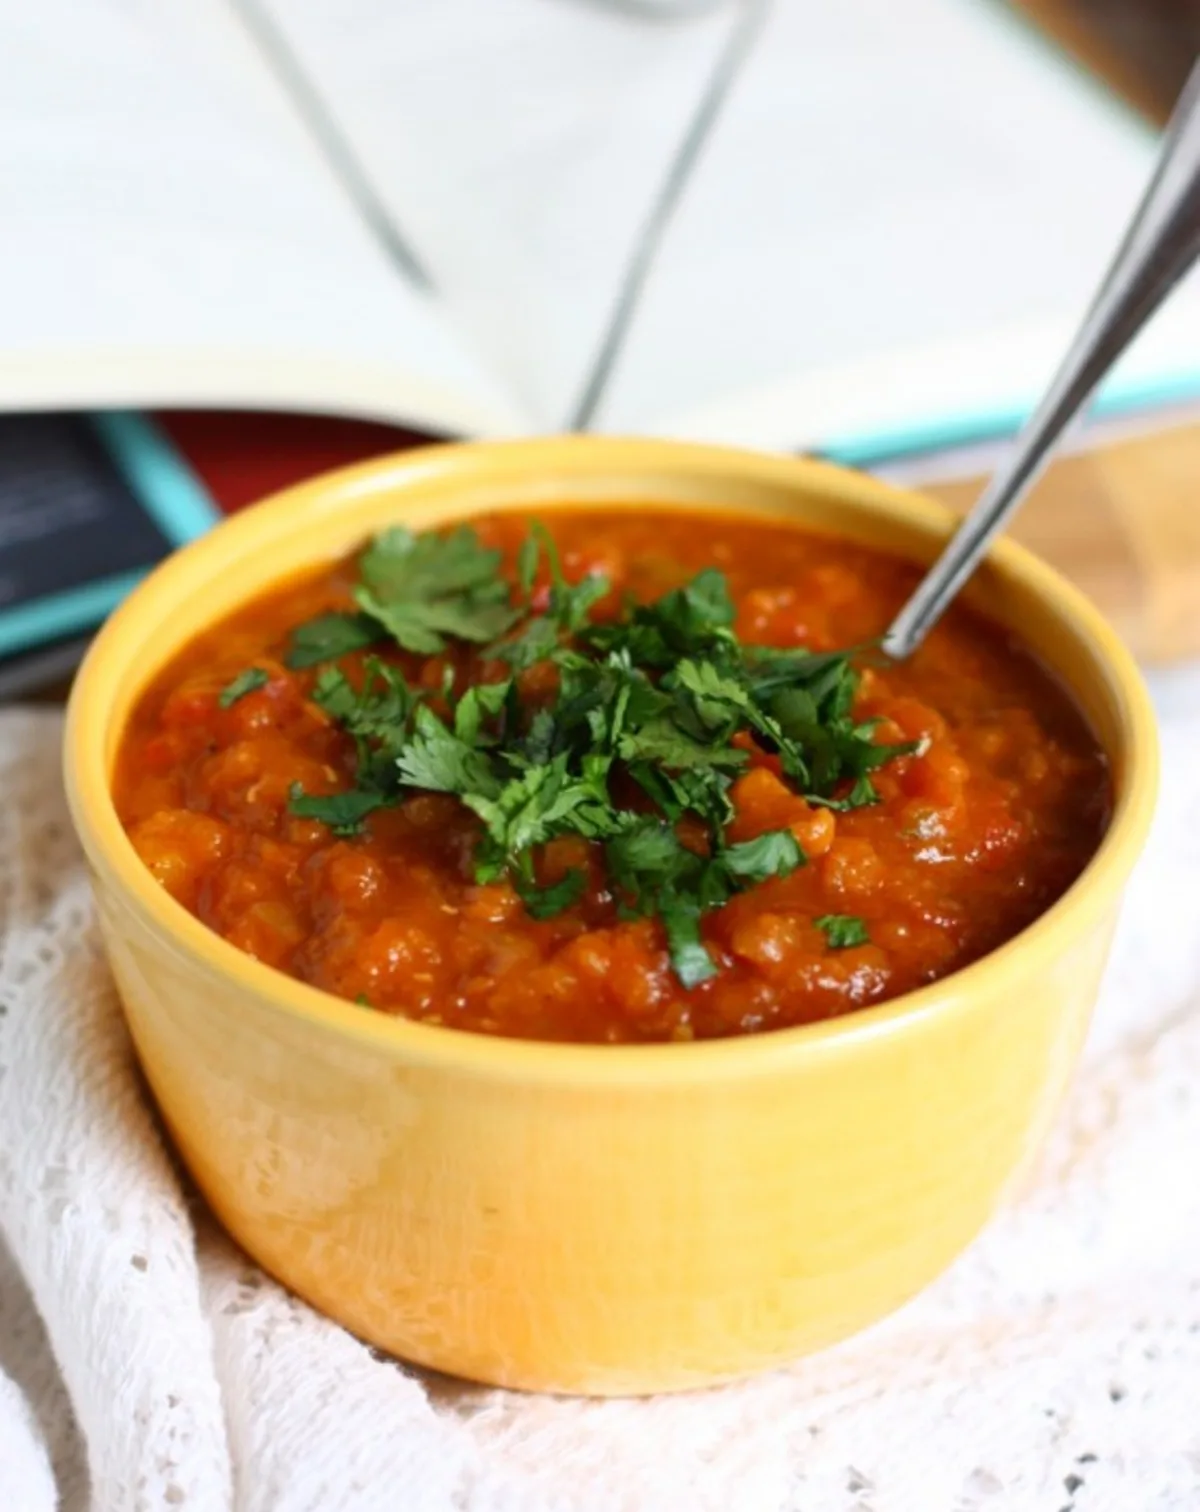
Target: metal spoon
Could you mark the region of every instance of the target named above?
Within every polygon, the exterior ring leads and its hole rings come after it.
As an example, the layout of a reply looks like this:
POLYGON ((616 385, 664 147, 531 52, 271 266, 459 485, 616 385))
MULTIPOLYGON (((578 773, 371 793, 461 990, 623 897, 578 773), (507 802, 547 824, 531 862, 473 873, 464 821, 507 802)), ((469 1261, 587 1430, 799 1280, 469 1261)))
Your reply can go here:
POLYGON ((885 634, 883 648, 893 659, 905 658, 916 649, 977 566, 988 547, 1024 499, 1065 429, 1077 416, 1107 371, 1200 254, 1200 66, 1198 62, 1184 87, 1167 128, 1154 175, 1088 313, 1042 401, 1020 433, 1007 463, 998 471, 885 634))

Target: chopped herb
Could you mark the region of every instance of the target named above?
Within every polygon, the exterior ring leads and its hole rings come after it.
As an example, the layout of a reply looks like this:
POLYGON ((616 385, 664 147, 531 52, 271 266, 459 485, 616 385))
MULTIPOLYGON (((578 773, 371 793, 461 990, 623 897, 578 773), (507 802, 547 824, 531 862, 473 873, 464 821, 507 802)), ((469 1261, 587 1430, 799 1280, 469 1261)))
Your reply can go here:
POLYGON ((313 819, 328 825, 335 835, 346 837, 359 833, 364 819, 387 801, 383 796, 372 790, 357 789, 325 795, 306 794, 298 784, 294 784, 289 795, 289 811, 297 817, 313 819))
MULTIPOLYGON (((781 829, 735 844, 726 835, 734 814, 731 785, 760 755, 776 757, 786 782, 810 803, 845 810, 877 802, 872 772, 915 746, 878 744, 873 720, 856 721, 853 711, 858 681, 850 654, 744 646, 734 632, 735 611, 723 573, 710 568, 649 604, 628 604, 614 617, 590 618, 610 585, 599 575, 569 583, 551 536, 536 524, 517 552, 515 587, 500 572, 501 557, 466 526, 445 537, 393 529, 378 536, 359 558, 358 612, 325 614, 296 630, 286 659, 293 668, 318 667, 310 697, 355 742, 354 786, 339 793, 311 794, 292 788, 290 812, 326 823, 337 835, 354 836, 372 812, 404 801, 414 791, 455 796, 480 822, 473 869, 480 883, 509 877, 533 918, 549 918, 580 901, 586 875, 574 869, 547 886, 538 882, 539 849, 558 837, 579 837, 602 846, 609 885, 622 915, 658 918, 677 978, 690 989, 715 974, 719 966, 703 940, 703 917, 749 886, 789 875, 806 860, 792 832, 781 829), (454 693, 462 661, 448 661, 438 693, 413 688, 385 647, 426 656, 469 647, 508 666, 511 675, 454 693), (334 665, 342 655, 374 647, 357 673, 334 665), (550 672, 528 693, 523 673, 541 664, 550 672), (679 821, 703 828, 685 844, 679 821)), ((861 919, 831 914, 816 921, 833 949, 847 948, 869 940, 861 919)), ((266 678, 252 668, 226 689, 230 701, 266 678)))
POLYGON ((731 630, 735 614, 724 575, 715 569, 705 569, 686 586, 673 590, 651 604, 630 606, 625 617, 616 623, 589 627, 584 639, 597 650, 627 649, 639 665, 661 671, 671 668, 681 657, 709 654, 723 660, 722 653, 739 646, 731 630))
POLYGON ((559 836, 573 834, 592 839, 603 838, 622 823, 620 811, 614 808, 606 786, 610 760, 601 756, 584 757, 582 772, 572 775, 567 754, 563 752, 545 766, 529 767, 503 785, 494 797, 478 791, 460 794, 465 804, 482 819, 485 833, 477 856, 477 869, 488 881, 502 874, 506 868, 528 866, 531 849, 559 836))
POLYGON ((499 572, 500 552, 482 547, 474 530, 464 526, 448 536, 429 534, 416 535, 401 526, 381 533, 358 560, 362 583, 355 596, 361 610, 391 635, 404 650, 433 655, 445 649, 449 638, 485 644, 508 629, 520 613, 511 604, 509 587, 499 572))
POLYGON ((701 905, 696 897, 667 890, 658 897, 656 909, 665 929, 673 969, 684 987, 690 989, 717 974, 717 967, 700 937, 701 905))
POLYGON ((454 794, 465 800, 469 796, 482 796, 499 791, 499 780, 493 773, 491 760, 486 753, 448 728, 432 710, 423 705, 416 712, 413 731, 396 760, 402 781, 411 788, 454 794))
POLYGON ((825 934, 828 945, 833 949, 851 948, 869 943, 869 935, 865 922, 859 917, 847 915, 826 915, 815 919, 815 924, 825 934))
POLYGON ((589 610, 608 593, 609 584, 601 574, 589 574, 576 584, 569 583, 564 574, 556 543, 544 525, 536 521, 531 525, 531 538, 546 556, 551 580, 550 599, 546 617, 562 631, 571 632, 582 630, 587 624, 589 610))
POLYGON ((491 653, 506 662, 518 673, 542 661, 552 659, 567 636, 583 630, 587 626, 589 610, 610 591, 604 576, 591 574, 575 585, 566 580, 556 545, 544 526, 535 522, 518 552, 517 571, 519 588, 525 599, 529 599, 541 558, 545 555, 550 581, 548 605, 544 613, 531 618, 521 630, 492 646, 491 653))
POLYGON ((367 647, 382 639, 382 633, 377 625, 365 615, 334 612, 320 616, 298 627, 293 634, 285 659, 288 666, 294 669, 303 669, 367 647))
POLYGON ((529 914, 535 919, 542 920, 550 918, 573 906, 582 896, 586 881, 584 873, 578 869, 571 869, 557 882, 540 888, 518 877, 515 885, 529 914))
POLYGON ((802 864, 805 858, 799 843, 788 829, 763 834, 756 839, 731 846, 724 853, 724 864, 733 875, 753 883, 772 877, 785 877, 802 864))
POLYGON ((244 696, 266 685, 269 680, 268 672, 260 668, 252 667, 238 674, 218 695, 218 704, 223 709, 227 709, 244 696))
POLYGON ((355 997, 354 1001, 356 1005, 363 1007, 370 1008, 372 1005, 367 994, 363 992, 359 992, 355 997))
POLYGON ((674 969, 685 986, 693 986, 717 970, 700 938, 701 914, 726 902, 736 891, 772 876, 784 877, 805 861, 802 850, 789 831, 774 832, 743 844, 719 848, 710 856, 698 854, 684 845, 672 826, 652 817, 637 819, 606 845, 609 874, 631 913, 656 914, 663 922, 674 969))
POLYGON ((532 533, 522 541, 517 556, 517 582, 521 593, 526 600, 530 599, 539 561, 541 548, 539 538, 532 533))
POLYGON ((673 968, 685 987, 693 987, 716 973, 716 966, 700 938, 700 921, 703 908, 725 900, 729 893, 708 900, 716 875, 709 860, 684 847, 673 827, 651 816, 635 820, 605 846, 609 874, 628 913, 657 915, 663 923, 673 968))
POLYGON ((511 690, 511 681, 503 681, 498 683, 477 685, 469 688, 456 705, 454 717, 455 735, 470 746, 490 743, 484 733, 485 723, 496 718, 504 708, 511 690))
POLYGON ((354 738, 357 753, 356 772, 358 788, 376 792, 381 804, 398 802, 402 793, 397 761, 410 740, 414 715, 422 696, 409 688, 400 670, 372 655, 365 659, 361 689, 355 687, 338 667, 326 666, 318 672, 312 692, 313 701, 354 738))

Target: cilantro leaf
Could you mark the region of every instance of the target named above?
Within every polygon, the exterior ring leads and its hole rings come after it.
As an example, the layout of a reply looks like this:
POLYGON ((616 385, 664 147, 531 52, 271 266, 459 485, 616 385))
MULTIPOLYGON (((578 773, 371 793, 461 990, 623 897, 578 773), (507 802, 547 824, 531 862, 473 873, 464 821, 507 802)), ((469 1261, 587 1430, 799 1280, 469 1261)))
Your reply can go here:
POLYGON ((677 821, 687 812, 706 820, 718 834, 734 818, 734 808, 728 792, 733 778, 728 773, 715 767, 694 768, 673 772, 662 769, 649 762, 638 761, 628 764, 628 774, 670 821, 677 821))
POLYGON ((806 800, 813 806, 824 807, 836 812, 848 812, 858 808, 874 805, 880 801, 878 792, 868 776, 863 775, 856 778, 848 792, 842 797, 828 797, 809 793, 806 800))
POLYGON ((468 689, 456 706, 454 716, 454 728, 456 737, 468 745, 474 746, 481 743, 483 726, 490 719, 494 719, 503 710, 512 686, 510 679, 495 683, 475 685, 468 689))
POLYGON ((534 713, 525 734, 514 741, 509 753, 509 762, 517 768, 526 766, 546 764, 554 753, 558 732, 558 725, 553 713, 548 708, 539 708, 534 713))
POLYGON ((421 696, 408 686, 400 669, 373 656, 365 659, 362 690, 356 690, 342 671, 334 667, 323 667, 313 685, 312 699, 331 717, 347 725, 355 735, 388 739, 409 720, 421 696))
POLYGON ((509 586, 499 574, 500 552, 482 547, 474 530, 464 525, 447 537, 434 534, 416 535, 401 526, 381 533, 362 554, 358 562, 362 581, 354 595, 361 612, 380 626, 404 649, 431 656, 444 650, 450 638, 485 644, 508 629, 519 615, 510 602, 509 586))
POLYGON ((756 701, 763 702, 782 688, 804 687, 817 702, 840 688, 847 677, 851 679, 850 700, 857 688, 857 677, 850 658, 864 647, 817 653, 802 647, 783 648, 755 645, 744 648, 743 659, 747 687, 756 701))
POLYGON ((701 938, 700 931, 701 909, 696 899, 669 889, 658 899, 658 911, 665 929, 672 966, 682 985, 688 990, 717 975, 717 967, 701 938))
POLYGON ((610 875, 616 884, 636 898, 657 879, 669 877, 679 866, 683 847, 675 831, 668 824, 647 815, 612 838, 606 847, 606 858, 610 875))
POLYGON ((562 753, 543 766, 530 767, 489 795, 479 792, 464 792, 461 799, 485 824, 485 841, 477 856, 477 877, 490 881, 519 856, 559 835, 571 833, 594 839, 608 834, 618 822, 606 785, 610 759, 593 756, 584 759, 580 774, 570 773, 567 753, 562 753))
POLYGON ((473 797, 483 798, 499 792, 500 784, 487 755, 451 731, 439 717, 424 704, 415 711, 413 733, 395 761, 403 782, 409 787, 457 795, 465 801, 473 797))
POLYGON ((664 595, 649 609, 653 619, 665 632, 669 641, 681 649, 691 649, 710 644, 734 624, 735 610, 724 574, 715 568, 706 568, 687 584, 664 595))
POLYGON ((676 772, 698 767, 736 769, 744 766, 749 759, 747 752, 736 748, 703 741, 689 734, 666 716, 650 721, 621 736, 618 746, 619 755, 626 761, 650 761, 676 772))
POLYGON ((222 690, 218 696, 218 705, 223 709, 227 709, 244 696, 265 686, 269 680, 269 675, 264 669, 253 667, 238 674, 222 690))
POLYGON ((771 877, 785 877, 804 863, 806 858, 798 841, 789 830, 779 830, 766 833, 752 840, 732 845, 725 849, 722 855, 723 864, 733 876, 751 883, 759 882, 771 877))
POLYGON ((515 613, 507 602, 481 602, 478 597, 414 598, 390 602, 381 600, 369 589, 359 587, 354 596, 362 612, 378 623, 404 649, 423 654, 435 654, 444 650, 450 638, 483 643, 499 635, 513 623, 515 613))
POLYGON ((360 833, 364 819, 375 810, 388 804, 390 800, 382 793, 358 788, 325 795, 307 794, 297 782, 289 791, 288 810, 297 817, 314 819, 327 825, 337 836, 348 837, 360 833))
POLYGON ((326 666, 316 676, 311 695, 312 699, 330 718, 340 722, 349 722, 358 711, 360 700, 359 695, 344 673, 336 667, 326 666))
POLYGON ((683 659, 664 681, 671 687, 688 695, 691 710, 704 728, 715 733, 726 729, 737 722, 740 715, 754 716, 756 710, 750 695, 734 677, 728 675, 712 662, 683 659))
MULTIPOLYGON (((309 696, 355 744, 355 787, 348 792, 313 796, 293 789, 290 808, 352 836, 368 814, 413 790, 449 793, 478 819, 474 874, 481 883, 508 876, 534 918, 550 918, 580 898, 586 877, 575 870, 546 887, 538 884, 538 851, 562 835, 601 845, 608 879, 621 916, 653 916, 662 926, 674 972, 685 988, 698 987, 719 969, 703 938, 703 917, 749 886, 787 876, 806 860, 792 832, 783 829, 730 845, 733 782, 757 750, 773 755, 791 788, 813 804, 843 810, 878 801, 871 773, 915 746, 879 744, 873 721, 853 717, 859 678, 848 653, 743 646, 734 631, 735 609, 724 574, 712 567, 648 604, 627 604, 617 616, 594 624, 591 612, 610 587, 601 576, 568 583, 553 537, 536 522, 516 553, 515 588, 500 573, 501 553, 486 547, 468 526, 444 536, 385 530, 360 554, 356 613, 324 615, 295 631, 287 660, 292 667, 320 666, 309 696), (378 655, 365 656, 360 675, 331 664, 386 638, 415 655, 446 656, 437 693, 409 686, 400 667, 378 655), (508 677, 481 682, 480 656, 507 664, 508 677), (521 675, 541 663, 553 673, 530 680, 521 675), (549 588, 533 595, 540 571, 549 588)), ((834 949, 867 940, 862 920, 831 914, 817 921, 834 949)), ((259 685, 251 668, 226 691, 259 685)))
POLYGON ((358 566, 363 584, 388 601, 410 595, 429 599, 480 590, 490 598, 500 597, 496 590, 507 590, 499 573, 501 552, 482 546, 474 529, 464 525, 445 536, 434 533, 417 534, 400 525, 379 533, 360 556, 358 566))
POLYGON ((578 869, 570 869, 558 881, 541 888, 520 878, 516 882, 516 888, 528 913, 537 920, 544 920, 555 916, 577 903, 583 893, 586 882, 585 873, 578 869))
POLYGON ((550 659, 561 643, 561 635, 558 625, 548 617, 540 616, 532 619, 514 635, 489 647, 489 654, 505 662, 517 673, 524 671, 540 662, 550 659))
POLYGON ((686 849, 672 827, 652 818, 644 818, 611 840, 606 847, 606 860, 611 878, 634 912, 656 914, 663 924, 673 969, 684 987, 691 988, 715 974, 716 967, 700 936, 700 921, 703 911, 726 900, 728 892, 718 868, 709 859, 686 849))
POLYGON ((295 669, 303 669, 367 647, 382 638, 379 628, 366 617, 359 614, 330 612, 301 625, 293 632, 285 660, 288 667, 295 669))
POLYGON ((355 742, 358 786, 394 795, 401 784, 396 763, 410 735, 412 717, 423 695, 409 688, 400 669, 371 655, 365 661, 362 688, 356 689, 339 667, 323 666, 315 679, 310 697, 331 718, 340 723, 355 742))
POLYGON ((523 596, 528 599, 531 595, 540 556, 540 542, 538 536, 532 533, 522 541, 517 554, 516 571, 518 586, 523 596))
POLYGON ((564 639, 585 628, 590 609, 609 592, 609 584, 601 574, 591 574, 573 585, 565 578, 556 544, 543 525, 534 521, 530 533, 518 551, 517 568, 518 586, 524 598, 529 599, 539 560, 545 555, 551 579, 548 604, 545 613, 531 618, 517 631, 489 647, 489 654, 503 660, 518 673, 540 662, 554 659, 562 646, 564 639))
POLYGON ((842 949, 854 947, 869 943, 870 938, 865 922, 857 916, 831 914, 819 917, 814 920, 815 926, 823 931, 830 949, 842 949))
POLYGON ((668 670, 682 657, 721 654, 737 644, 731 630, 735 615, 724 574, 712 568, 703 570, 690 583, 671 591, 650 605, 634 605, 620 623, 589 627, 585 638, 592 647, 603 652, 624 645, 638 664, 657 670, 668 670))
POLYGON ((542 523, 535 520, 531 526, 531 538, 539 545, 547 560, 551 578, 551 589, 548 616, 561 630, 572 632, 583 628, 587 621, 588 610, 609 592, 608 580, 600 574, 590 574, 577 583, 571 584, 565 577, 557 546, 550 533, 542 523))

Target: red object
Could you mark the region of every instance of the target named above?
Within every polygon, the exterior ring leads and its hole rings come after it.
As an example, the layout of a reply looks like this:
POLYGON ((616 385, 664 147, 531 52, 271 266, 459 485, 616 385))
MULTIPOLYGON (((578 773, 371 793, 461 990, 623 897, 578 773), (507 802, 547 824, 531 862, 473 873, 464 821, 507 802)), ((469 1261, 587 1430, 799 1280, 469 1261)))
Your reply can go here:
POLYGON ((156 414, 153 418, 173 442, 224 512, 233 512, 276 491, 330 470, 437 439, 396 427, 346 419, 288 414, 211 411, 173 411, 156 414))

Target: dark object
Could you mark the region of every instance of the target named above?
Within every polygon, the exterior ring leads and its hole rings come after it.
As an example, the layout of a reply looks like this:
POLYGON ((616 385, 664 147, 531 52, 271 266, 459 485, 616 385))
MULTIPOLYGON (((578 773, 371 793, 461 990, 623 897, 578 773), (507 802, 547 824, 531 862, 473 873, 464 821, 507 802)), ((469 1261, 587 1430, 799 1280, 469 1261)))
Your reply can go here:
POLYGON ((154 506, 149 493, 139 493, 94 420, 82 415, 20 414, 0 416, 0 698, 14 698, 61 680, 72 671, 86 645, 87 635, 147 569, 166 556, 177 542, 168 510, 154 506))
POLYGON ((0 660, 0 704, 37 695, 44 696, 47 701, 57 701, 55 696, 63 694, 90 643, 89 635, 66 639, 0 660))
POLYGON ((171 549, 171 542, 146 511, 84 418, 58 415, 0 416, 0 650, 4 647, 13 609, 110 577, 151 566, 171 549))
POLYGON ((1200 51, 1200 0, 1015 0, 1017 8, 1151 121, 1164 125, 1200 51))

